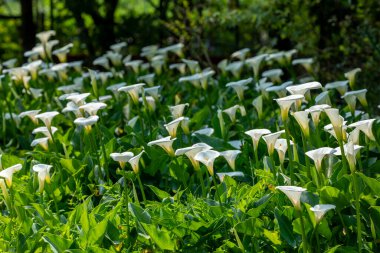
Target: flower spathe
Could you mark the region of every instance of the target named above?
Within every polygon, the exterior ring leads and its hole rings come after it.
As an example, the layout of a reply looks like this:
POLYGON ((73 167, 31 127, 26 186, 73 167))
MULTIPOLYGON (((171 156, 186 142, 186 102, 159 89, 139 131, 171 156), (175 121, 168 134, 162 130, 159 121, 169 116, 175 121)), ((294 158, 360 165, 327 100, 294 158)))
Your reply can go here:
POLYGON ((132 100, 136 105, 138 104, 139 96, 139 94, 142 90, 145 85, 145 83, 140 83, 132 85, 122 87, 117 90, 120 92, 122 91, 128 93, 132 100))
POLYGON ((216 173, 216 174, 219 178, 221 182, 223 182, 225 177, 227 176, 232 178, 233 177, 244 177, 244 173, 239 171, 235 171, 231 172, 226 172, 216 173))
POLYGON ((42 194, 44 188, 45 182, 50 183, 50 170, 53 166, 52 165, 42 164, 38 164, 33 166, 33 171, 37 172, 38 174, 39 186, 39 190, 42 194))
POLYGON ((317 224, 322 220, 324 216, 328 211, 336 208, 336 206, 335 205, 327 204, 319 204, 312 207, 309 209, 314 212, 315 218, 317 224))
POLYGON ((71 95, 66 98, 67 100, 71 100, 73 102, 78 106, 80 106, 84 104, 85 103, 85 99, 92 94, 88 93, 83 93, 81 94, 75 94, 71 95))
POLYGON ((289 198, 293 205, 297 210, 301 210, 301 196, 304 191, 306 191, 306 189, 301 187, 293 186, 278 186, 275 188, 281 191, 289 198))
POLYGON ((81 109, 85 111, 91 116, 95 116, 97 114, 98 110, 103 109, 107 107, 107 104, 106 104, 102 102, 89 102, 91 103, 87 103, 79 107, 79 109, 81 109))
POLYGON ((131 152, 130 152, 126 151, 128 152, 118 153, 111 153, 110 156, 113 160, 119 162, 121 168, 123 169, 125 166, 126 162, 127 162, 135 155, 131 152))
POLYGON ((139 162, 141 157, 144 152, 144 150, 142 150, 138 155, 134 156, 128 160, 128 162, 131 166, 134 173, 137 174, 139 173, 139 162))
POLYGON ((214 170, 213 166, 214 162, 215 159, 220 156, 220 153, 214 150, 205 150, 200 152, 195 155, 194 159, 202 163, 207 167, 208 171, 212 177, 214 174, 214 170))
POLYGON ((241 81, 230 82, 226 84, 226 87, 230 87, 234 89, 237 94, 238 97, 240 101, 243 101, 244 99, 244 92, 247 88, 248 89, 247 85, 252 82, 253 79, 251 78, 247 78, 249 79, 239 80, 241 81))
POLYGON ((175 154, 172 145, 176 138, 171 139, 171 136, 167 136, 154 141, 149 142, 147 145, 150 146, 156 145, 159 146, 166 151, 171 157, 175 156, 175 154))
POLYGON ((22 165, 21 164, 18 164, 14 165, 1 171, 0 172, 0 177, 5 179, 5 181, 8 187, 10 188, 12 185, 12 180, 13 174, 21 170, 22 169, 22 165))
POLYGON ((305 111, 298 111, 293 113, 293 117, 295 118, 301 129, 305 137, 308 138, 310 135, 309 123, 309 119, 308 116, 309 112, 305 111))
POLYGON ((292 95, 280 98, 275 100, 278 104, 280 107, 282 120, 285 122, 288 118, 288 114, 291 106, 295 103, 298 102, 302 102, 302 101, 304 98, 304 96, 300 94, 295 94, 297 95, 292 95))
POLYGON ((39 114, 38 114, 34 117, 42 121, 48 129, 51 129, 51 123, 54 117, 60 114, 56 111, 50 111, 52 112, 47 112, 39 114))
MULTIPOLYGON (((284 139, 281 138, 276 140, 274 147, 276 150, 278 154, 280 163, 283 164, 285 159, 285 155, 288 148, 287 141, 288 140, 284 139)), ((291 142, 290 140, 290 144, 293 144, 292 140, 291 142)))
POLYGON ((34 124, 38 124, 38 119, 34 116, 38 115, 41 110, 28 110, 30 111, 25 111, 19 114, 19 117, 22 118, 26 116, 30 118, 33 122, 34 124))
POLYGON ((302 84, 289 86, 285 88, 290 92, 290 93, 294 95, 296 94, 305 95, 309 90, 314 89, 318 89, 322 88, 322 87, 321 83, 317 82, 313 81, 315 82, 310 82, 302 84))
POLYGON ((48 150, 48 147, 49 137, 41 137, 43 138, 38 138, 33 140, 31 144, 32 147, 34 147, 38 145, 40 145, 44 150, 48 150))
POLYGON ((178 149, 175 151, 175 155, 178 156, 185 154, 188 157, 194 168, 194 170, 199 171, 200 167, 199 166, 199 162, 194 158, 196 154, 202 151, 211 149, 213 148, 205 143, 196 143, 189 147, 178 149))
POLYGON ((280 131, 266 135, 263 136, 263 138, 267 145, 268 153, 270 156, 272 155, 274 151, 274 147, 277 140, 280 136, 281 134, 285 133, 285 130, 282 130, 280 131))
POLYGON ((361 72, 361 68, 356 68, 354 69, 349 71, 344 74, 344 76, 348 79, 350 87, 352 88, 350 89, 354 89, 356 76, 357 73, 361 72))
POLYGON ((331 106, 326 104, 322 104, 320 105, 316 105, 312 106, 308 109, 304 110, 310 113, 311 117, 313 122, 316 127, 319 125, 320 120, 320 116, 321 112, 325 109, 331 108, 331 106))
MULTIPOLYGON (((357 154, 363 146, 355 145, 354 146, 353 142, 349 142, 343 146, 344 152, 348 162, 350 168, 353 173, 356 169, 356 156, 357 154)), ((337 152, 333 153, 338 156, 342 156, 341 151, 339 147, 338 147, 334 149, 337 152)))
POLYGON ((49 137, 49 139, 51 139, 51 135, 52 133, 54 136, 54 134, 58 129, 56 127, 52 126, 51 129, 51 133, 50 132, 48 128, 46 127, 41 127, 35 128, 32 132, 32 134, 36 134, 41 133, 47 137, 49 137))
POLYGON ((266 129, 253 129, 248 131, 244 132, 252 138, 253 146, 254 150, 257 150, 258 145, 260 138, 264 135, 270 134, 271 132, 270 130, 266 129))
POLYGON ((94 116, 90 116, 87 118, 81 117, 74 120, 74 122, 76 125, 83 126, 88 133, 91 129, 91 126, 95 124, 96 124, 99 119, 99 116, 95 115, 94 116))
POLYGON ((343 117, 339 114, 339 110, 335 108, 329 108, 324 110, 327 115, 329 118, 333 127, 335 134, 336 137, 338 141, 343 139, 343 129, 344 121, 343 117))
POLYGON ((367 119, 369 120, 364 120, 352 123, 353 124, 348 125, 348 127, 353 128, 359 129, 361 131, 372 141, 376 141, 375 137, 372 130, 373 123, 377 120, 375 119, 367 119))
POLYGON ((172 121, 167 124, 164 125, 164 126, 168 132, 171 137, 174 138, 176 137, 177 130, 179 125, 184 119, 184 117, 179 117, 172 121))
POLYGON ((257 97, 253 100, 252 104, 255 108, 257 112, 259 120, 260 118, 261 120, 263 113, 263 99, 262 95, 261 95, 257 97))
POLYGON ((314 161, 316 168, 318 172, 321 171, 322 166, 322 162, 323 158, 327 155, 331 155, 335 153, 336 151, 336 150, 329 147, 323 147, 321 148, 320 148, 306 152, 305 154, 314 161))
POLYGON ((169 106, 169 109, 174 119, 175 119, 179 118, 183 116, 184 109, 188 106, 190 105, 187 103, 183 103, 185 104, 180 104, 173 106, 169 106))
POLYGON ((348 88, 348 81, 346 80, 342 81, 337 81, 329 83, 326 84, 325 87, 326 90, 332 89, 336 89, 340 94, 342 96, 347 92, 348 88))
POLYGON ((220 155, 224 157, 228 163, 232 170, 234 170, 236 169, 235 164, 236 157, 242 152, 239 150, 228 150, 226 151, 220 152, 220 155))

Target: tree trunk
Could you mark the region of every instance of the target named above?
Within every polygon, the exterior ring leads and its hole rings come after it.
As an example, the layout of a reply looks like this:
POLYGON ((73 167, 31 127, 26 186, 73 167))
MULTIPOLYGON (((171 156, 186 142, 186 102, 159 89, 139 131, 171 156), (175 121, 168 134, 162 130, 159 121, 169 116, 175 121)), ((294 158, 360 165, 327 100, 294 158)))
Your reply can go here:
POLYGON ((23 50, 26 51, 31 49, 35 44, 35 35, 36 29, 33 18, 33 0, 21 0, 21 18, 22 22, 21 29, 21 34, 23 50))

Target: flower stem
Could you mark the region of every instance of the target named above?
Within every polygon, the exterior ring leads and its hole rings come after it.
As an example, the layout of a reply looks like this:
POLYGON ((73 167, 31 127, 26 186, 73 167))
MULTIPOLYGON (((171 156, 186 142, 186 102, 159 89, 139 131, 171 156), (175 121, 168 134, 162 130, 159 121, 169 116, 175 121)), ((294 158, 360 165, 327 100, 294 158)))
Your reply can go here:
POLYGON ((307 239, 306 235, 305 230, 304 222, 302 214, 302 205, 300 210, 298 210, 298 211, 300 218, 301 225, 302 239, 303 252, 306 253, 308 252, 308 246, 307 239))
POLYGON ((129 227, 129 198, 127 183, 127 179, 125 175, 125 170, 123 174, 124 180, 124 196, 126 207, 126 215, 127 231, 127 237, 129 237, 130 228, 129 227))
POLYGON ((307 171, 308 177, 311 178, 310 163, 310 162, 306 154, 307 150, 307 144, 305 135, 302 132, 301 136, 302 134, 302 141, 303 145, 304 155, 307 171))
POLYGON ((217 186, 218 186, 216 182, 215 175, 213 175, 212 178, 213 182, 215 186, 215 195, 217 196, 219 203, 222 213, 224 212, 224 210, 220 196, 218 190, 217 186))
POLYGON ((203 174, 202 172, 199 168, 199 171, 197 173, 200 181, 202 192, 202 197, 205 198, 206 196, 206 190, 205 188, 203 174))
POLYGON ((141 175, 137 174, 137 178, 141 192, 143 199, 144 204, 146 205, 146 199, 144 191, 143 185, 141 181, 140 176, 141 175))
POLYGON ((342 163, 344 172, 347 172, 347 160, 345 154, 343 143, 343 141, 339 140, 341 141, 337 141, 339 142, 340 152, 341 150, 342 163))
POLYGON ((294 173, 293 156, 293 152, 290 145, 290 136, 287 123, 286 121, 282 122, 284 123, 285 132, 287 145, 288 147, 289 165, 290 169, 290 173, 291 185, 293 185, 294 181, 294 173))
POLYGON ((358 252, 360 253, 362 250, 362 239, 361 230, 360 211, 360 205, 359 192, 357 178, 356 172, 353 172, 352 175, 353 182, 353 186, 355 201, 356 216, 357 228, 357 234, 358 252))

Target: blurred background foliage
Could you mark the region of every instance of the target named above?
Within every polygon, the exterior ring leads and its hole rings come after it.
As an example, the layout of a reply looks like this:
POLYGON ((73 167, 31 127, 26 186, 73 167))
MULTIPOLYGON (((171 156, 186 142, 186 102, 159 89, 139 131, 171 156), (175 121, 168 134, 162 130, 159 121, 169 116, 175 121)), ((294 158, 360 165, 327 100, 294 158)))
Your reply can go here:
POLYGON ((137 54, 143 46, 154 44, 163 46, 180 41, 186 45, 187 55, 202 62, 215 66, 219 60, 226 57, 238 49, 246 47, 251 48, 251 55, 265 51, 299 49, 298 57, 313 57, 319 65, 318 78, 322 83, 344 79, 343 73, 353 68, 359 67, 363 70, 358 77, 360 85, 369 89, 369 99, 377 106, 378 101, 380 73, 378 66, 380 59, 380 0, 375 0, 0 0, 0 59, 4 60, 15 57, 22 59, 22 52, 31 48, 35 43, 35 32, 51 29, 57 30, 57 38, 63 43, 71 42, 75 45, 70 57, 74 59, 84 59, 89 61, 107 50, 110 44, 120 41, 128 41, 130 53, 137 54))

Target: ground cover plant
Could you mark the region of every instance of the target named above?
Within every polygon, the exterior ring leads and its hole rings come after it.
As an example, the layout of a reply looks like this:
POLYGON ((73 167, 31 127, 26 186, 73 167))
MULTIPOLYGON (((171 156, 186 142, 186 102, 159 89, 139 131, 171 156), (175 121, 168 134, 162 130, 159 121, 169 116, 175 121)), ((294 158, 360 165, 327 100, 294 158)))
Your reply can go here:
POLYGON ((139 55, 128 55, 128 45, 123 42, 112 45, 110 50, 86 67, 80 62, 67 62, 67 55, 73 45, 60 46, 53 30, 37 34, 40 43, 32 50, 25 53, 26 62, 20 65, 14 60, 3 61, 0 79, 1 114, 0 203, 0 250, 7 252, 378 252, 380 235, 379 126, 372 105, 366 102, 367 89, 356 89, 356 76, 361 74, 359 69, 337 74, 336 81, 323 85, 315 79, 317 68, 312 58, 297 58, 297 51, 272 51, 257 55, 246 48, 236 52, 213 68, 185 57, 183 43, 162 47, 154 45, 143 47, 139 55))

